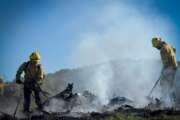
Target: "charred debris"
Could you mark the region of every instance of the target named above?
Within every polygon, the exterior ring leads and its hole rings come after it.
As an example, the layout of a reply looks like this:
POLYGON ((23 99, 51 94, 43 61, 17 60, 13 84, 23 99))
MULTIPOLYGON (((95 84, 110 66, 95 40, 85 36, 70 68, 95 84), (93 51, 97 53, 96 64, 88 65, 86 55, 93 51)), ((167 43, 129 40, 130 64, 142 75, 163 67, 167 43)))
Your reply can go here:
POLYGON ((111 116, 118 113, 124 114, 128 116, 129 115, 138 116, 144 118, 149 118, 159 116, 163 114, 165 115, 172 116, 180 115, 180 110, 170 109, 172 108, 160 109, 159 107, 160 101, 157 99, 153 100, 156 102, 150 102, 146 107, 142 108, 137 108, 133 106, 133 101, 127 98, 117 96, 110 99, 108 104, 103 106, 103 110, 101 112, 99 111, 93 111, 84 113, 82 112, 75 112, 71 111, 72 109, 81 104, 75 104, 79 97, 81 96, 86 97, 89 103, 94 103, 92 102, 98 99, 98 97, 97 96, 88 91, 84 91, 81 95, 77 93, 73 93, 73 84, 71 83, 72 84, 69 83, 65 90, 49 98, 44 102, 44 106, 48 106, 53 99, 59 99, 63 100, 66 104, 64 105, 71 104, 71 106, 64 106, 67 107, 66 111, 60 112, 51 112, 44 110, 39 114, 32 114, 31 116, 25 117, 20 117, 11 115, 0 111, 0 120, 49 120, 94 120, 106 118, 106 117, 111 116), (113 106, 117 106, 115 107, 112 109, 113 106), (157 107, 156 108, 156 109, 153 108, 157 107))

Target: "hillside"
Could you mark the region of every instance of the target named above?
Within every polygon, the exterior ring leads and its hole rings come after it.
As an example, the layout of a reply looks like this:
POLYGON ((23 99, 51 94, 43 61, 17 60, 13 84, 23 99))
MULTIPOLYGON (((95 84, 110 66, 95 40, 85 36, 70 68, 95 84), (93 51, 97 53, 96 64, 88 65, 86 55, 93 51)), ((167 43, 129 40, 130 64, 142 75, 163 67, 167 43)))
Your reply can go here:
MULTIPOLYGON (((43 90, 50 92, 51 96, 55 95, 59 93, 66 88, 68 83, 74 83, 74 88, 73 92, 82 94, 83 92, 87 90, 89 91, 99 98, 100 104, 106 104, 111 99, 117 96, 125 97, 131 100, 136 104, 134 107, 142 107, 148 104, 147 98, 145 98, 154 84, 158 78, 161 70, 161 66, 160 61, 146 60, 143 61, 139 60, 135 60, 126 59, 122 60, 119 60, 107 62, 101 64, 91 65, 79 68, 73 69, 63 69, 51 74, 47 74, 43 86, 42 85, 43 90)), ((1 96, 0 101, 1 106, 0 111, 12 114, 14 110, 19 96, 19 92, 14 96, 7 96, 5 97, 1 96)), ((127 116, 122 115, 122 112, 117 112, 109 114, 104 118, 108 119, 112 119, 116 120, 119 116, 123 118, 127 116)), ((155 90, 154 96, 156 96, 159 90, 155 90)), ((20 109, 22 111, 22 103, 20 109)), ((138 116, 137 119, 141 119, 138 116)), ((177 74, 180 75, 179 71, 177 74)), ((162 117, 159 114, 157 115, 162 117)))

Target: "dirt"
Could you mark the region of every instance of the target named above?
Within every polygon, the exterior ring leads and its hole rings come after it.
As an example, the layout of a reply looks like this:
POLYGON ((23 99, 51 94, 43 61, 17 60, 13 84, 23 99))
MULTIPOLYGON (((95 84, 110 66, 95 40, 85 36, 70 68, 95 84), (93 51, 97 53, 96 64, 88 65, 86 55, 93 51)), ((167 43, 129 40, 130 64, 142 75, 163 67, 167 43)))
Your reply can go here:
MULTIPOLYGON (((103 119, 109 116, 111 116, 115 114, 120 113, 126 115, 136 116, 144 118, 150 118, 162 115, 162 114, 164 115, 171 116, 175 116, 180 115, 180 110, 167 109, 163 110, 150 110, 143 108, 132 108, 134 107, 127 105, 123 105, 125 106, 120 107, 117 109, 113 111, 101 113, 96 112, 88 113, 53 113, 49 114, 45 113, 41 115, 33 115, 31 116, 31 120, 92 120, 103 119)), ((27 120, 30 118, 15 118, 11 115, 5 114, 6 113, 1 113, 0 116, 0 120, 27 120)))

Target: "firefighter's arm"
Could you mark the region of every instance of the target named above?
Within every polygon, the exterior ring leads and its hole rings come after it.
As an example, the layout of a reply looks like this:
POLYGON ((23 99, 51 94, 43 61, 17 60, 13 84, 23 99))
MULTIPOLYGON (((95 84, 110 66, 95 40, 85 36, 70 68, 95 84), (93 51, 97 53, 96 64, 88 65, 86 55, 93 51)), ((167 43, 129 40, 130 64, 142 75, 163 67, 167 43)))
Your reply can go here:
POLYGON ((176 54, 176 48, 172 47, 175 54, 176 54))
POLYGON ((43 81, 45 77, 45 76, 43 68, 44 67, 40 64, 39 66, 38 64, 38 76, 37 77, 39 85, 40 83, 41 85, 43 81))
POLYGON ((161 54, 163 63, 165 66, 164 67, 169 64, 169 58, 168 51, 166 47, 162 47, 161 50, 161 54))
POLYGON ((172 59, 173 63, 175 68, 177 68, 178 64, 176 60, 176 48, 172 47, 174 52, 174 55, 172 59))
POLYGON ((21 79, 21 75, 23 72, 26 65, 26 62, 22 63, 24 64, 21 64, 17 71, 16 76, 16 83, 21 84, 22 83, 21 79))
POLYGON ((174 67, 177 68, 176 53, 176 47, 175 49, 172 45, 171 48, 174 53, 172 53, 172 55, 171 60, 174 67))

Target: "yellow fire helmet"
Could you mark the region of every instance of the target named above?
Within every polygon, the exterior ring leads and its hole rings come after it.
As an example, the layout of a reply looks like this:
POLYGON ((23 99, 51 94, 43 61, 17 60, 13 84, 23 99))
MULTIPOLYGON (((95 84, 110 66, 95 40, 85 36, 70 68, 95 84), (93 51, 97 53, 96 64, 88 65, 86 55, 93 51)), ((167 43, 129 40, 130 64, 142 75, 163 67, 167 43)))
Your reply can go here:
POLYGON ((36 51, 32 53, 31 53, 30 57, 29 55, 30 60, 40 60, 41 58, 40 54, 38 54, 40 53, 36 51))
POLYGON ((153 37, 152 40, 153 47, 157 47, 161 42, 161 38, 159 37, 153 37))

